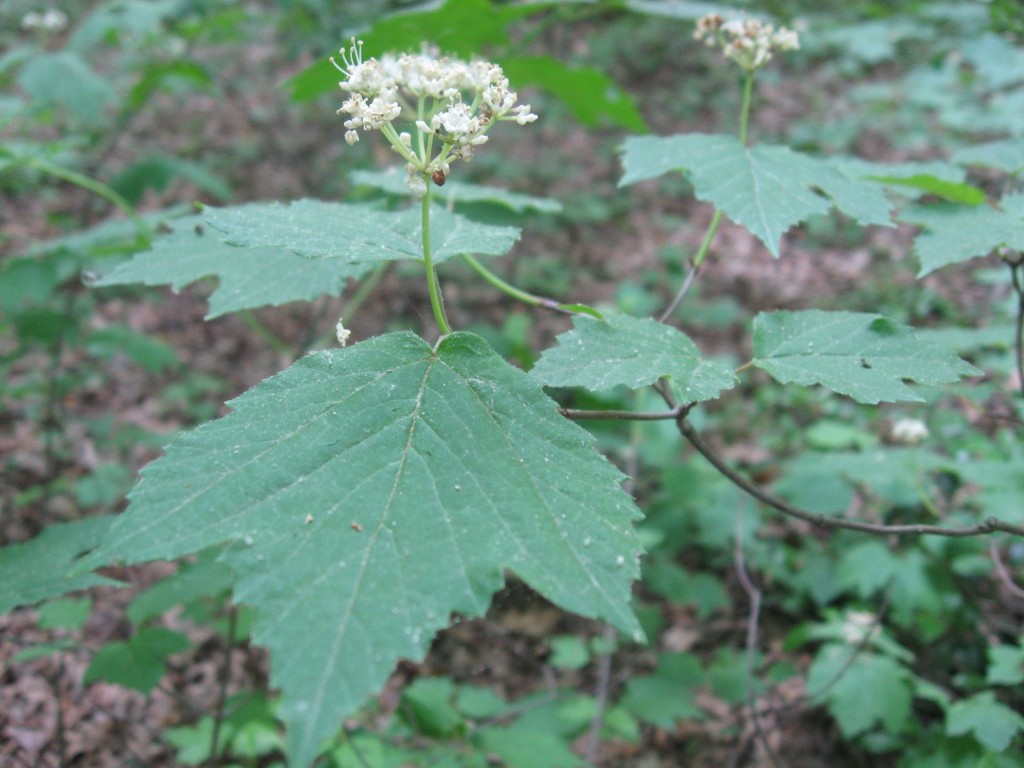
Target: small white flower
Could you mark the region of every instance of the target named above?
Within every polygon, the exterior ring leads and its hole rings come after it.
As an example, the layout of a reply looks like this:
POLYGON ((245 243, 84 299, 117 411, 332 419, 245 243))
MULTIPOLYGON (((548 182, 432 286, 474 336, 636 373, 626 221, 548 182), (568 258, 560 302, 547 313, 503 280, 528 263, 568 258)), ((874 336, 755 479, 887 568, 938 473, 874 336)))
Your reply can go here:
POLYGON ((473 113, 470 107, 461 101, 452 100, 449 109, 436 115, 436 119, 449 135, 454 135, 470 133, 479 129, 479 121, 473 119, 473 113))
POLYGON ((900 418, 893 424, 891 432, 892 439, 897 442, 913 445, 920 442, 929 436, 929 431, 925 423, 917 419, 905 418, 900 418))
POLYGON ((336 337, 341 347, 345 347, 352 332, 344 327, 342 318, 339 318, 336 325, 336 337))
POLYGON ((527 104, 516 106, 512 111, 514 118, 513 118, 520 126, 537 120, 537 115, 532 113, 531 109, 531 105, 527 104))
POLYGON ((407 182, 410 191, 415 198, 421 199, 427 194, 427 186, 426 181, 422 175, 418 171, 409 175, 407 182))

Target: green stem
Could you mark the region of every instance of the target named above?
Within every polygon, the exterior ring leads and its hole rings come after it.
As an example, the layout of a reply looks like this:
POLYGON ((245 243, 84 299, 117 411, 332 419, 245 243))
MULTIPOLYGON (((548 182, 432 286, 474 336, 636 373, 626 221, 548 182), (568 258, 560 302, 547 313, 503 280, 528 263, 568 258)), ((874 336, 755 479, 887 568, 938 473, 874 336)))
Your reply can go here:
POLYGON ((283 354, 292 355, 293 353, 290 346, 267 328, 254 314, 251 310, 246 309, 238 312, 238 317, 247 327, 253 331, 270 347, 276 352, 283 354))
MULTIPOLYGON (((692 260, 689 274, 666 309, 659 318, 659 322, 666 322, 672 315, 691 285, 709 250, 714 237, 720 225, 723 213, 720 209, 716 209, 704 238, 698 251, 692 260)), ((750 71, 745 74, 743 86, 739 125, 739 139, 742 145, 747 146, 749 123, 754 81, 754 72, 750 71)))
POLYGON ((142 234, 148 236, 150 232, 150 228, 125 198, 105 184, 82 174, 38 158, 22 158, 26 164, 50 175, 76 185, 101 197, 123 211, 133 222, 142 234))
POLYGON ((431 304, 435 319, 441 334, 446 335, 452 332, 445 313, 437 276, 433 266, 430 239, 430 214, 431 196, 428 179, 428 190, 421 202, 421 227, 422 231, 424 263, 426 273, 431 304))
POLYGON ((710 248, 711 243, 719 227, 723 215, 721 209, 716 209, 706 234, 698 251, 693 260, 693 269, 699 269, 710 248))
POLYGON ((515 287, 492 272, 473 256, 469 254, 463 254, 462 257, 470 267, 488 283, 499 290, 516 299, 532 306, 546 305, 550 300, 546 300, 515 287))
POLYGON ((745 147, 747 143, 750 108, 752 99, 754 80, 754 74, 752 71, 746 73, 744 80, 742 100, 740 116, 739 135, 740 141, 745 147))
POLYGON ((537 306, 569 314, 591 314, 591 312, 581 312, 572 305, 568 305, 551 298, 535 295, 514 286, 492 272, 471 254, 462 254, 462 257, 470 267, 490 285, 516 299, 532 306, 537 306))

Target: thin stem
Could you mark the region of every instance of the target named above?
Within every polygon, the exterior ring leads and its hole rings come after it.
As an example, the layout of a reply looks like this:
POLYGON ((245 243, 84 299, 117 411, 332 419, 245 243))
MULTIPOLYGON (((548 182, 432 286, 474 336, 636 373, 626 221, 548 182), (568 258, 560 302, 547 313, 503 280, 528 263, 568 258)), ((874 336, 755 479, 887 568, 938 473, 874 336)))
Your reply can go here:
MULTIPOLYGON (((707 231, 697 253, 692 259, 690 269, 683 283, 670 303, 658 319, 660 323, 665 323, 673 314, 690 288, 709 250, 714 237, 720 225, 723 214, 720 209, 716 209, 707 231)), ((754 72, 747 72, 744 78, 739 124, 739 140, 745 147, 747 143, 754 80, 754 72)))
POLYGON ((251 310, 243 310, 238 313, 239 318, 247 327, 253 331, 270 347, 276 352, 291 355, 292 351, 289 345, 266 327, 255 315, 251 310))
POLYGON ((739 126, 739 141, 745 146, 747 145, 750 110, 752 99, 754 80, 754 72, 747 72, 744 79, 742 99, 739 126))
POLYGON ((229 614, 224 663, 221 672, 216 706, 213 721, 214 721, 209 748, 209 765, 213 766, 217 764, 217 759, 220 735, 225 717, 225 712, 232 654, 235 645, 237 624, 237 609, 234 605, 230 607, 229 614))
POLYGON ((595 710, 586 739, 585 758, 587 766, 595 766, 597 759, 597 755, 600 745, 600 736, 604 725, 607 708, 611 680, 612 650, 616 636, 616 629, 610 625, 606 625, 602 637, 606 647, 598 661, 597 674, 598 678, 595 688, 595 710))
POLYGON ((1021 278, 1021 265, 1011 265, 1011 281, 1018 298, 1018 302, 1015 335, 1015 359, 1019 386, 1023 397, 1024 395, 1024 285, 1021 278))
POLYGON ((677 421, 679 431, 714 467, 735 485, 764 504, 775 509, 785 515, 799 519, 823 529, 844 529, 884 535, 933 535, 951 537, 970 537, 999 531, 1024 537, 1024 527, 1013 525, 991 517, 976 525, 955 528, 922 524, 892 525, 864 523, 840 519, 810 512, 791 505, 772 496, 728 466, 703 440, 695 429, 681 416, 677 421))
POLYGON ((785 764, 775 753, 763 728, 758 710, 758 697, 755 685, 756 660, 762 599, 762 590, 754 584, 747 569, 743 549, 743 516, 741 507, 737 512, 735 529, 734 566, 740 585, 750 600, 746 632, 746 674, 747 700, 754 736, 759 741, 773 766, 784 768, 785 764))
POLYGON ((57 669, 51 681, 55 698, 55 723, 54 728, 56 733, 58 749, 58 764, 60 768, 65 768, 69 765, 67 753, 67 738, 63 702, 63 697, 61 691, 61 681, 64 676, 65 670, 64 653, 59 653, 58 658, 58 664, 57 669))
POLYGON ((576 314, 567 309, 559 302, 553 299, 538 296, 525 291, 514 286, 492 272, 471 254, 463 254, 462 258, 487 283, 515 299, 532 306, 538 306, 571 314, 576 314))
MULTIPOLYGON (((668 306, 663 312, 658 319, 659 322, 664 323, 671 317, 691 286, 699 270, 699 266, 691 261, 691 266, 686 277, 677 293, 668 306)), ((708 241, 707 236, 704 241, 708 241)))
POLYGON ((101 197, 123 211, 132 221, 136 226, 141 234, 148 236, 150 232, 150 228, 126 199, 109 186, 78 172, 63 167, 38 158, 22 158, 26 164, 50 175, 76 185, 101 197))
POLYGON ((642 421, 675 420, 686 414, 693 405, 688 403, 683 405, 677 406, 668 411, 652 412, 640 412, 625 410, 585 410, 565 408, 560 408, 560 413, 567 418, 575 420, 619 420, 642 421))
POLYGON ((1009 592, 1019 599, 1024 600, 1024 590, 1013 581, 1013 578, 1002 559, 999 548, 994 541, 990 541, 989 550, 993 565, 997 575, 1009 592))
POLYGON ((424 263, 426 273, 431 304, 435 320, 442 335, 447 335, 452 332, 446 316, 437 276, 433 266, 430 239, 430 215, 431 195, 428 183, 428 190, 421 202, 421 222, 424 263))

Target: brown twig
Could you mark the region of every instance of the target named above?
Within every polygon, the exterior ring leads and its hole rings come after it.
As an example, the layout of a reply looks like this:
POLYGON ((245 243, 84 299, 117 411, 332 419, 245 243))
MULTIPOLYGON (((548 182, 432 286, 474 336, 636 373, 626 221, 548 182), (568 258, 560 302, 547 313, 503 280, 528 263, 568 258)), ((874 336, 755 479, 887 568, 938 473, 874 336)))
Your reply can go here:
POLYGON ((1011 278, 1011 283, 1018 299, 1015 335, 1015 360, 1019 386, 1022 396, 1024 396, 1024 282, 1021 277, 1021 263, 1010 264, 1011 278))
POLYGON ((801 509, 776 498, 734 470, 706 444, 695 429, 681 416, 677 421, 679 431, 714 467, 736 486, 764 504, 790 517, 802 520, 822 529, 843 529, 883 535, 931 535, 951 537, 969 537, 998 532, 1024 537, 1024 527, 1013 525, 991 517, 974 526, 950 527, 926 524, 915 524, 893 525, 866 523, 830 517, 801 509))
POLYGON ((665 323, 672 315, 690 288, 696 277, 700 267, 692 262, 690 268, 680 288, 668 306, 658 318, 658 322, 665 323))
POLYGON ((1024 590, 1014 582, 1013 578, 1002 559, 1001 552, 996 544, 993 540, 989 545, 989 551, 997 576, 1009 592, 1019 599, 1024 600, 1024 590))
POLYGON ((566 408, 558 409, 562 415, 573 420, 619 420, 642 421, 677 420, 688 413, 693 404, 677 406, 668 411, 648 412, 641 412, 625 410, 585 410, 566 408))
MULTIPOLYGON (((738 510, 736 518, 736 525, 734 555, 734 568, 739 582, 750 602, 748 613, 746 637, 746 671, 749 714, 755 737, 761 744, 774 768, 788 768, 786 764, 775 752, 771 746, 762 725, 758 710, 758 699, 755 688, 755 671, 759 629, 759 623, 762 600, 762 592, 753 582, 746 567, 742 541, 742 510, 738 510)), ((737 765, 742 751, 737 751, 736 760, 737 765)))
POLYGON ((231 673, 231 662, 236 640, 237 620, 237 609, 233 604, 229 609, 227 633, 225 639, 226 645, 223 666, 221 671, 216 704, 213 720, 213 727, 210 742, 209 766, 217 765, 220 735, 226 714, 227 691, 231 673))

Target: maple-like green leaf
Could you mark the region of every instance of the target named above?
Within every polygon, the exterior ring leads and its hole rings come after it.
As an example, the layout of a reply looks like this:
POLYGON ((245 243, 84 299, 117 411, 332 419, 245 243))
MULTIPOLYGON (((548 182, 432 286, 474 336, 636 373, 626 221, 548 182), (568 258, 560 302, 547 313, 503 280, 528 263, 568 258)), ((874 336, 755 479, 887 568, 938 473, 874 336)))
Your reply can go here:
POLYGON ((808 670, 807 687, 812 694, 821 691, 830 711, 847 738, 862 734, 878 723, 890 734, 899 733, 909 714, 912 698, 911 677, 906 668, 892 658, 867 652, 855 653, 851 645, 830 643, 823 647, 808 670))
POLYGON ((662 653, 659 657, 655 672, 651 675, 634 677, 627 683, 621 702, 624 707, 643 720, 665 729, 673 729, 679 720, 699 721, 706 717, 694 701, 693 690, 707 681, 698 657, 687 653, 662 653))
POLYGON ((954 736, 970 733, 989 750, 998 753, 1004 752, 1010 745, 1016 734, 1024 729, 1024 716, 996 700, 993 691, 984 691, 968 698, 954 703, 947 712, 946 733, 954 736))
POLYGON ((106 644, 97 652, 82 680, 87 684, 100 680, 120 685, 144 693, 149 693, 159 682, 165 671, 165 658, 188 649, 191 644, 186 635, 161 627, 143 627, 126 642, 118 641, 106 644))
POLYGON ((726 135, 684 134, 666 137, 630 137, 623 146, 624 174, 618 185, 623 186, 674 171, 683 171, 693 184, 696 196, 717 206, 734 221, 744 226, 759 238, 774 255, 779 256, 779 240, 788 229, 814 215, 825 214, 834 206, 862 224, 890 225, 890 204, 879 185, 847 175, 834 163, 792 151, 783 145, 744 147, 737 138, 726 135))
POLYGON ((243 309, 278 305, 297 300, 311 300, 323 295, 340 295, 348 278, 358 278, 373 268, 373 263, 355 264, 335 259, 306 259, 282 248, 268 247, 243 248, 223 243, 221 233, 204 225, 202 214, 173 220, 165 226, 173 231, 157 238, 150 249, 137 254, 89 283, 95 287, 140 283, 147 285, 169 284, 176 290, 209 275, 217 277, 220 285, 211 295, 207 319, 243 309))
POLYGON ((79 556, 97 546, 103 538, 113 520, 113 516, 106 515, 91 517, 72 522, 51 525, 39 535, 28 541, 0 548, 0 614, 5 613, 20 605, 31 605, 45 599, 71 591, 105 585, 122 586, 119 582, 93 574, 66 575, 79 556))
POLYGON ((669 377, 678 397, 687 403, 713 399, 735 384, 735 374, 722 363, 703 359, 695 344, 681 331, 652 319, 606 313, 603 320, 585 316, 575 317, 573 329, 556 337, 560 345, 545 351, 530 374, 549 386, 586 388, 597 392, 622 385, 634 389, 652 384, 663 377, 669 377))
POLYGON ((979 371, 949 350, 920 341, 911 328, 870 313, 834 312, 808 310, 762 313, 754 319, 754 365, 764 370, 781 383, 819 384, 863 403, 873 404, 903 400, 922 401, 903 381, 910 380, 929 385, 938 385, 952 382, 963 376, 978 375, 979 371))
POLYGON ((634 637, 641 632, 630 607, 630 584, 637 575, 639 544, 630 522, 640 513, 619 486, 622 475, 594 451, 590 434, 562 418, 539 384, 501 359, 478 336, 461 332, 445 337, 434 350, 415 335, 405 332, 376 337, 348 348, 312 354, 233 401, 231 414, 176 439, 162 458, 149 465, 105 545, 87 560, 90 568, 115 560, 172 559, 221 542, 231 542, 219 558, 236 573, 235 598, 256 608, 254 639, 272 649, 272 683, 283 690, 281 714, 289 728, 289 753, 295 765, 308 765, 324 740, 384 682, 399 657, 420 659, 451 613, 482 615, 507 568, 565 609, 607 620, 634 637))
MULTIPOLYGON (((449 178, 444 186, 433 189, 432 194, 435 199, 451 204, 468 203, 485 203, 503 206, 517 213, 532 211, 547 213, 559 213, 563 207, 557 200, 512 192, 501 188, 464 182, 449 178)), ((383 171, 355 171, 348 175, 353 184, 371 187, 402 198, 408 198, 407 173, 394 168, 383 171)))
MULTIPOLYGON (((379 210, 373 207, 305 199, 288 204, 272 203, 254 203, 226 208, 208 208, 205 220, 224 233, 229 244, 250 247, 279 247, 308 258, 329 258, 372 266, 384 261, 405 259, 422 260, 421 209, 417 207, 397 212, 379 210)), ((520 231, 517 227, 495 226, 478 223, 436 205, 431 212, 430 230, 433 262, 438 263, 465 253, 495 255, 504 255, 519 238, 520 231)))
POLYGON ((917 276, 921 277, 941 267, 986 255, 996 249, 1004 246, 1017 250, 1024 250, 1024 194, 1005 196, 1000 202, 1000 209, 984 206, 972 207, 944 206, 917 207, 900 214, 901 220, 922 226, 925 230, 916 237, 914 249, 922 265, 917 276))

